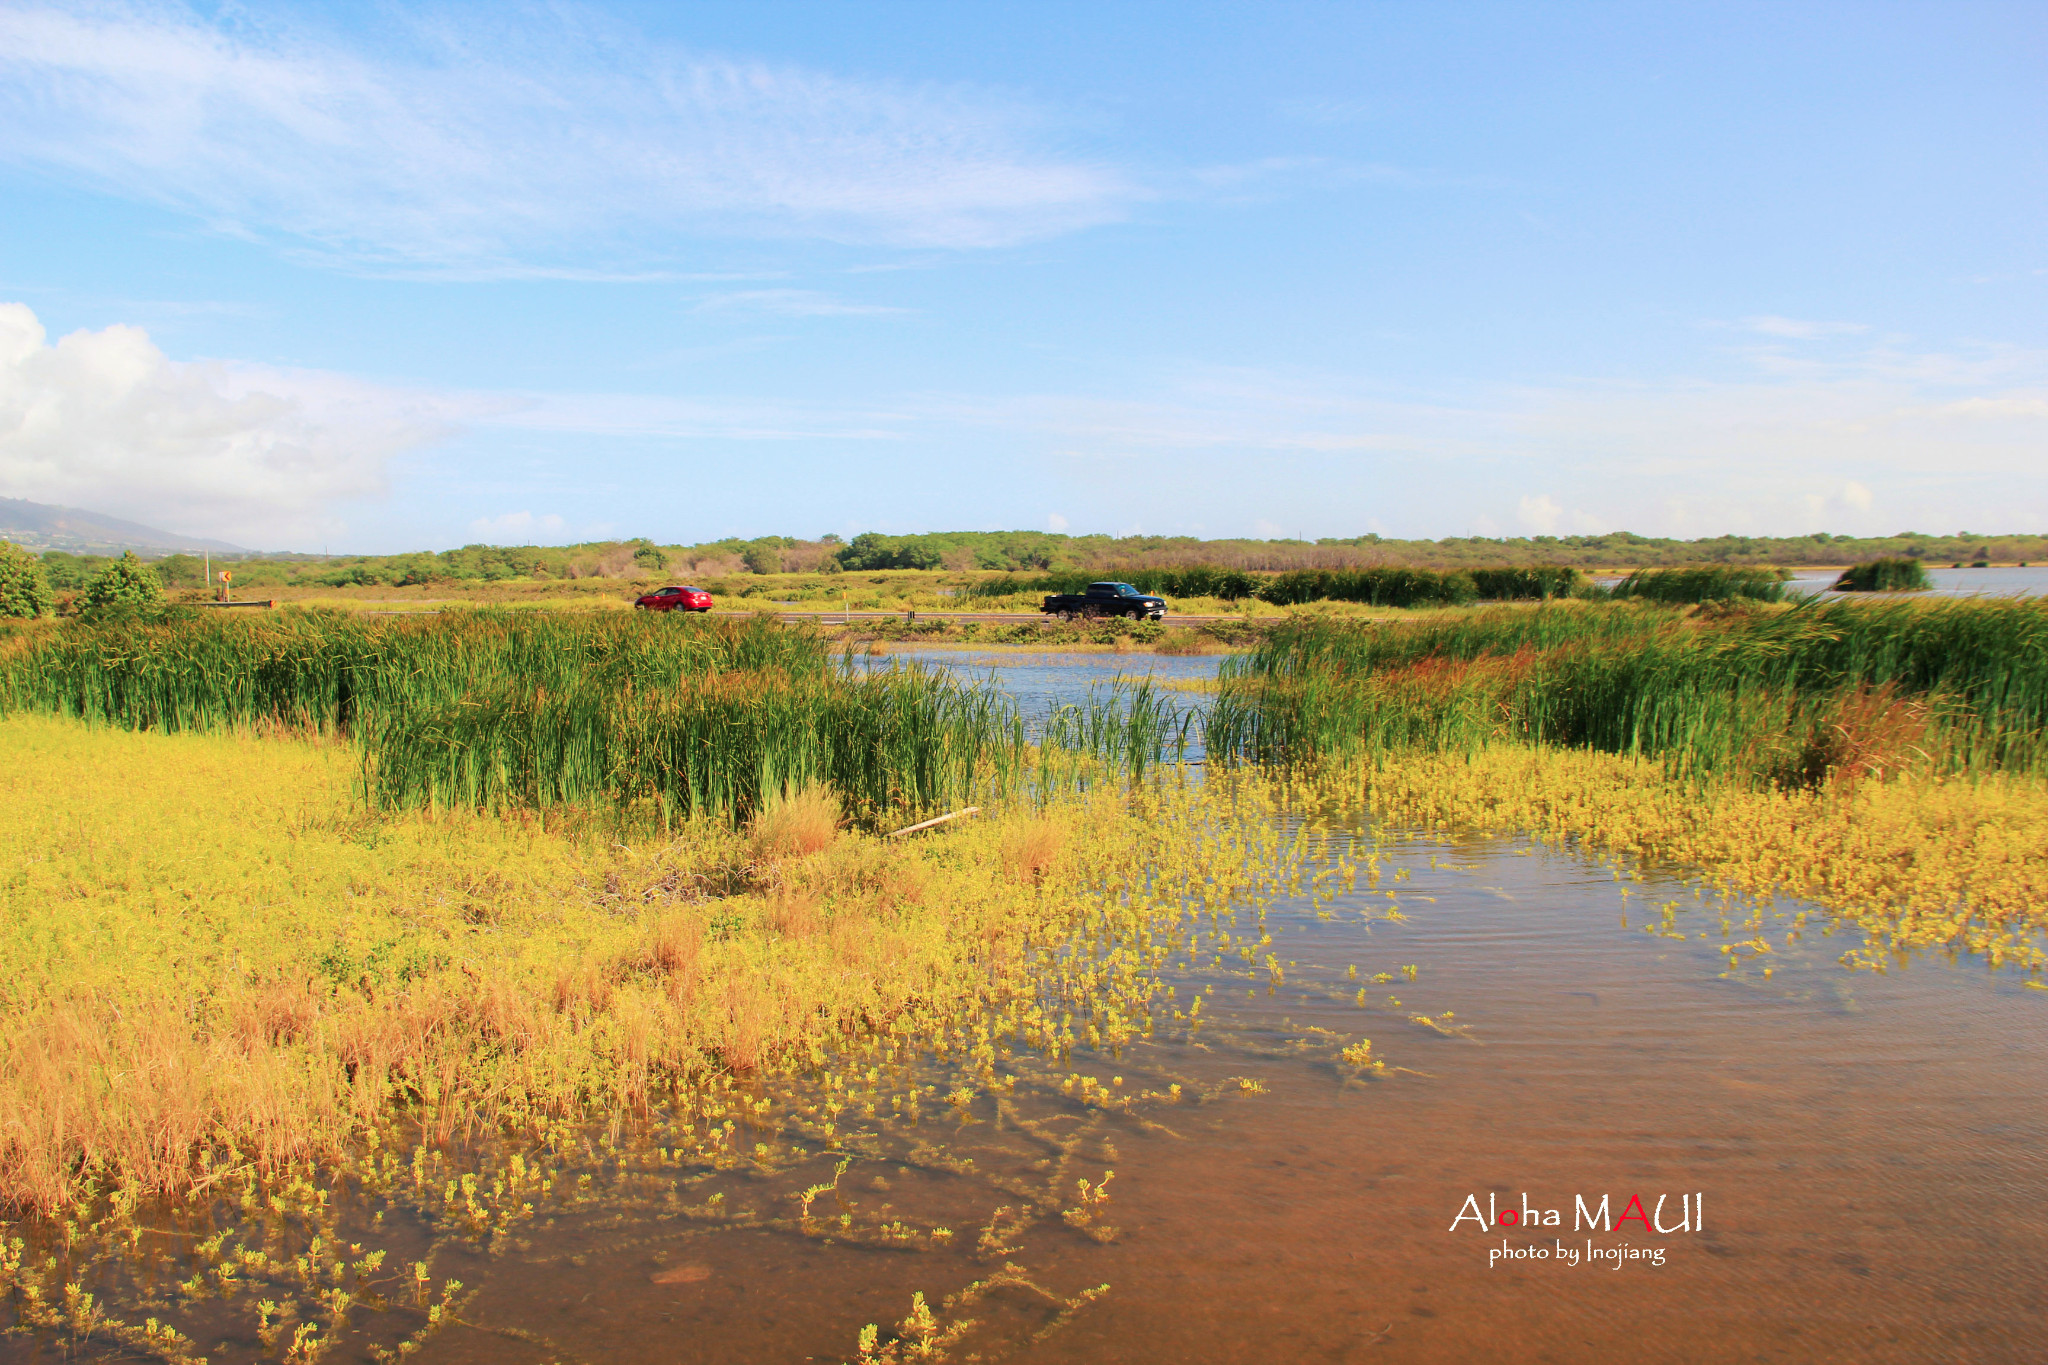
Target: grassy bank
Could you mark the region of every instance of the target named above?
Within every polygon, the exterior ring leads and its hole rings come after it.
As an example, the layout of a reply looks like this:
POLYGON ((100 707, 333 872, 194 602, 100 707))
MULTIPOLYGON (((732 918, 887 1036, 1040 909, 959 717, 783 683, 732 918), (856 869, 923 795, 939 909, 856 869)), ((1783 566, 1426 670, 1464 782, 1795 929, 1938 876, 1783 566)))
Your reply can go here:
POLYGON ((1260 761, 1297 761, 1405 748, 1469 751, 1501 741, 1656 758, 1675 772, 1793 786, 1914 772, 2048 774, 2048 604, 2019 600, 1930 603, 1835 603, 1678 613, 1644 604, 1559 605, 1533 611, 1476 613, 1457 620, 1399 630, 1362 630, 1328 622, 1301 622, 1273 633, 1261 647, 1224 666, 1229 684, 1209 720, 1209 751, 1260 761))

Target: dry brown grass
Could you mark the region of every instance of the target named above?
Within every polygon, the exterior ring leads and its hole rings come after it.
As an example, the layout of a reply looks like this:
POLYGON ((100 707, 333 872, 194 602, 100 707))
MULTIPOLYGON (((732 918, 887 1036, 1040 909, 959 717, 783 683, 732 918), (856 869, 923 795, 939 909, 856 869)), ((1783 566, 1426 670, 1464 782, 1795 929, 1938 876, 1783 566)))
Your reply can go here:
POLYGON ((1040 818, 1016 823, 1005 828, 1002 839, 1001 854, 1004 867, 1016 881, 1036 884, 1057 859, 1065 838, 1064 828, 1050 819, 1040 818))
POLYGON ((819 917, 818 896, 808 887, 783 885, 774 889, 769 898, 766 914, 766 922, 771 932, 782 938, 805 939, 816 930, 819 917))
POLYGON ((811 786, 787 796, 755 818, 751 831, 753 852, 758 860, 770 862, 816 854, 830 846, 838 834, 841 811, 838 795, 827 786, 811 786))

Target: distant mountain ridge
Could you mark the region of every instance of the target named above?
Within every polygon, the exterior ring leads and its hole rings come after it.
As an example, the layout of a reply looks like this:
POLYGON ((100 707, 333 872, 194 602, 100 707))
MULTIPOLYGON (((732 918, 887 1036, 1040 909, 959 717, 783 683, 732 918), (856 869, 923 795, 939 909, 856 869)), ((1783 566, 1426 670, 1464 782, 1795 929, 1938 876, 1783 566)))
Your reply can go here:
POLYGON ((0 537, 36 551, 61 550, 76 553, 106 553, 132 549, 139 551, 208 551, 231 554, 246 554, 251 552, 229 543, 180 535, 82 509, 0 497, 0 537))

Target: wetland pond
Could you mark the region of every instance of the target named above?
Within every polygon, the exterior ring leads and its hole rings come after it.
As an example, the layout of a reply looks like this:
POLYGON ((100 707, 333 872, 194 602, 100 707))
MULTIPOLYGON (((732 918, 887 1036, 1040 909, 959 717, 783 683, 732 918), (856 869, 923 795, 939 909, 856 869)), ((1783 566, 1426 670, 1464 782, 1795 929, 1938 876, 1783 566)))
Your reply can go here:
MULTIPOLYGON (((1932 586, 1926 595, 1948 597, 1974 596, 2008 597, 2048 595, 2048 567, 2027 565, 1977 568, 1927 565, 1927 572, 1932 586)), ((1832 590, 1840 571, 1797 571, 1787 584, 1788 591, 1799 595, 1845 596, 1832 590)))
MULTIPOLYGON (((1188 1361, 2024 1361, 2048 1356, 2048 994, 1966 958, 1918 957, 1880 972, 1840 965, 1863 935, 1797 903, 1731 903, 1681 877, 1634 870, 1514 837, 1379 831, 1324 811, 1304 831, 1303 874, 1258 911, 1241 907, 1195 955, 1177 950, 1162 979, 1176 992, 1158 1030, 1112 1049, 1077 1044, 1063 1061, 1020 1047, 1001 1060, 1002 1084, 964 1087, 965 1049, 889 1048, 818 1079, 766 1084, 792 1119, 825 1096, 842 1125, 829 1152, 814 1123, 740 1130, 769 1160, 712 1167, 678 1162, 658 1122, 563 1161, 542 1216, 439 1254, 434 1270, 467 1286, 458 1319, 418 1351, 427 1362, 784 1362, 860 1360, 862 1327, 879 1324, 874 1359, 921 1358, 893 1337, 923 1293, 937 1333, 974 1321, 942 1358, 1082 1363, 1188 1361), (1604 1197, 1620 1223, 1590 1231, 1575 1220, 1604 1197), (1755 957, 1723 949, 1757 935, 1753 914, 1775 950, 1755 957), (1371 875, 1332 878, 1338 857, 1371 875)), ((1031 706, 1146 667, 1180 680, 1214 675, 1215 659, 1087 658, 1009 664, 984 656, 957 665, 1000 673, 1031 706)), ((395 1216, 377 1230, 398 1264, 424 1248, 429 1234, 395 1216)), ((327 1359, 359 1358, 369 1338, 342 1336, 327 1359)), ((0 1359, 56 1358, 17 1337, 0 1359)))

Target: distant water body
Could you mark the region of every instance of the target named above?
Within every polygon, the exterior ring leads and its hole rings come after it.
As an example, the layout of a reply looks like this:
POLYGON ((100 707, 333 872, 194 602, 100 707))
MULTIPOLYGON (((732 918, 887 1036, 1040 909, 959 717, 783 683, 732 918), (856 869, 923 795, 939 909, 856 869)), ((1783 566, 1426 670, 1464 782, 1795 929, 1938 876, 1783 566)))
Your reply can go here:
MULTIPOLYGON (((1950 596, 1982 595, 2003 597, 2048 595, 2048 566, 1964 568, 1929 568, 1933 595, 1950 596)), ((1839 576, 1839 572, 1796 572, 1787 585, 1789 590, 1802 594, 1832 595, 1832 585, 1839 576)))

